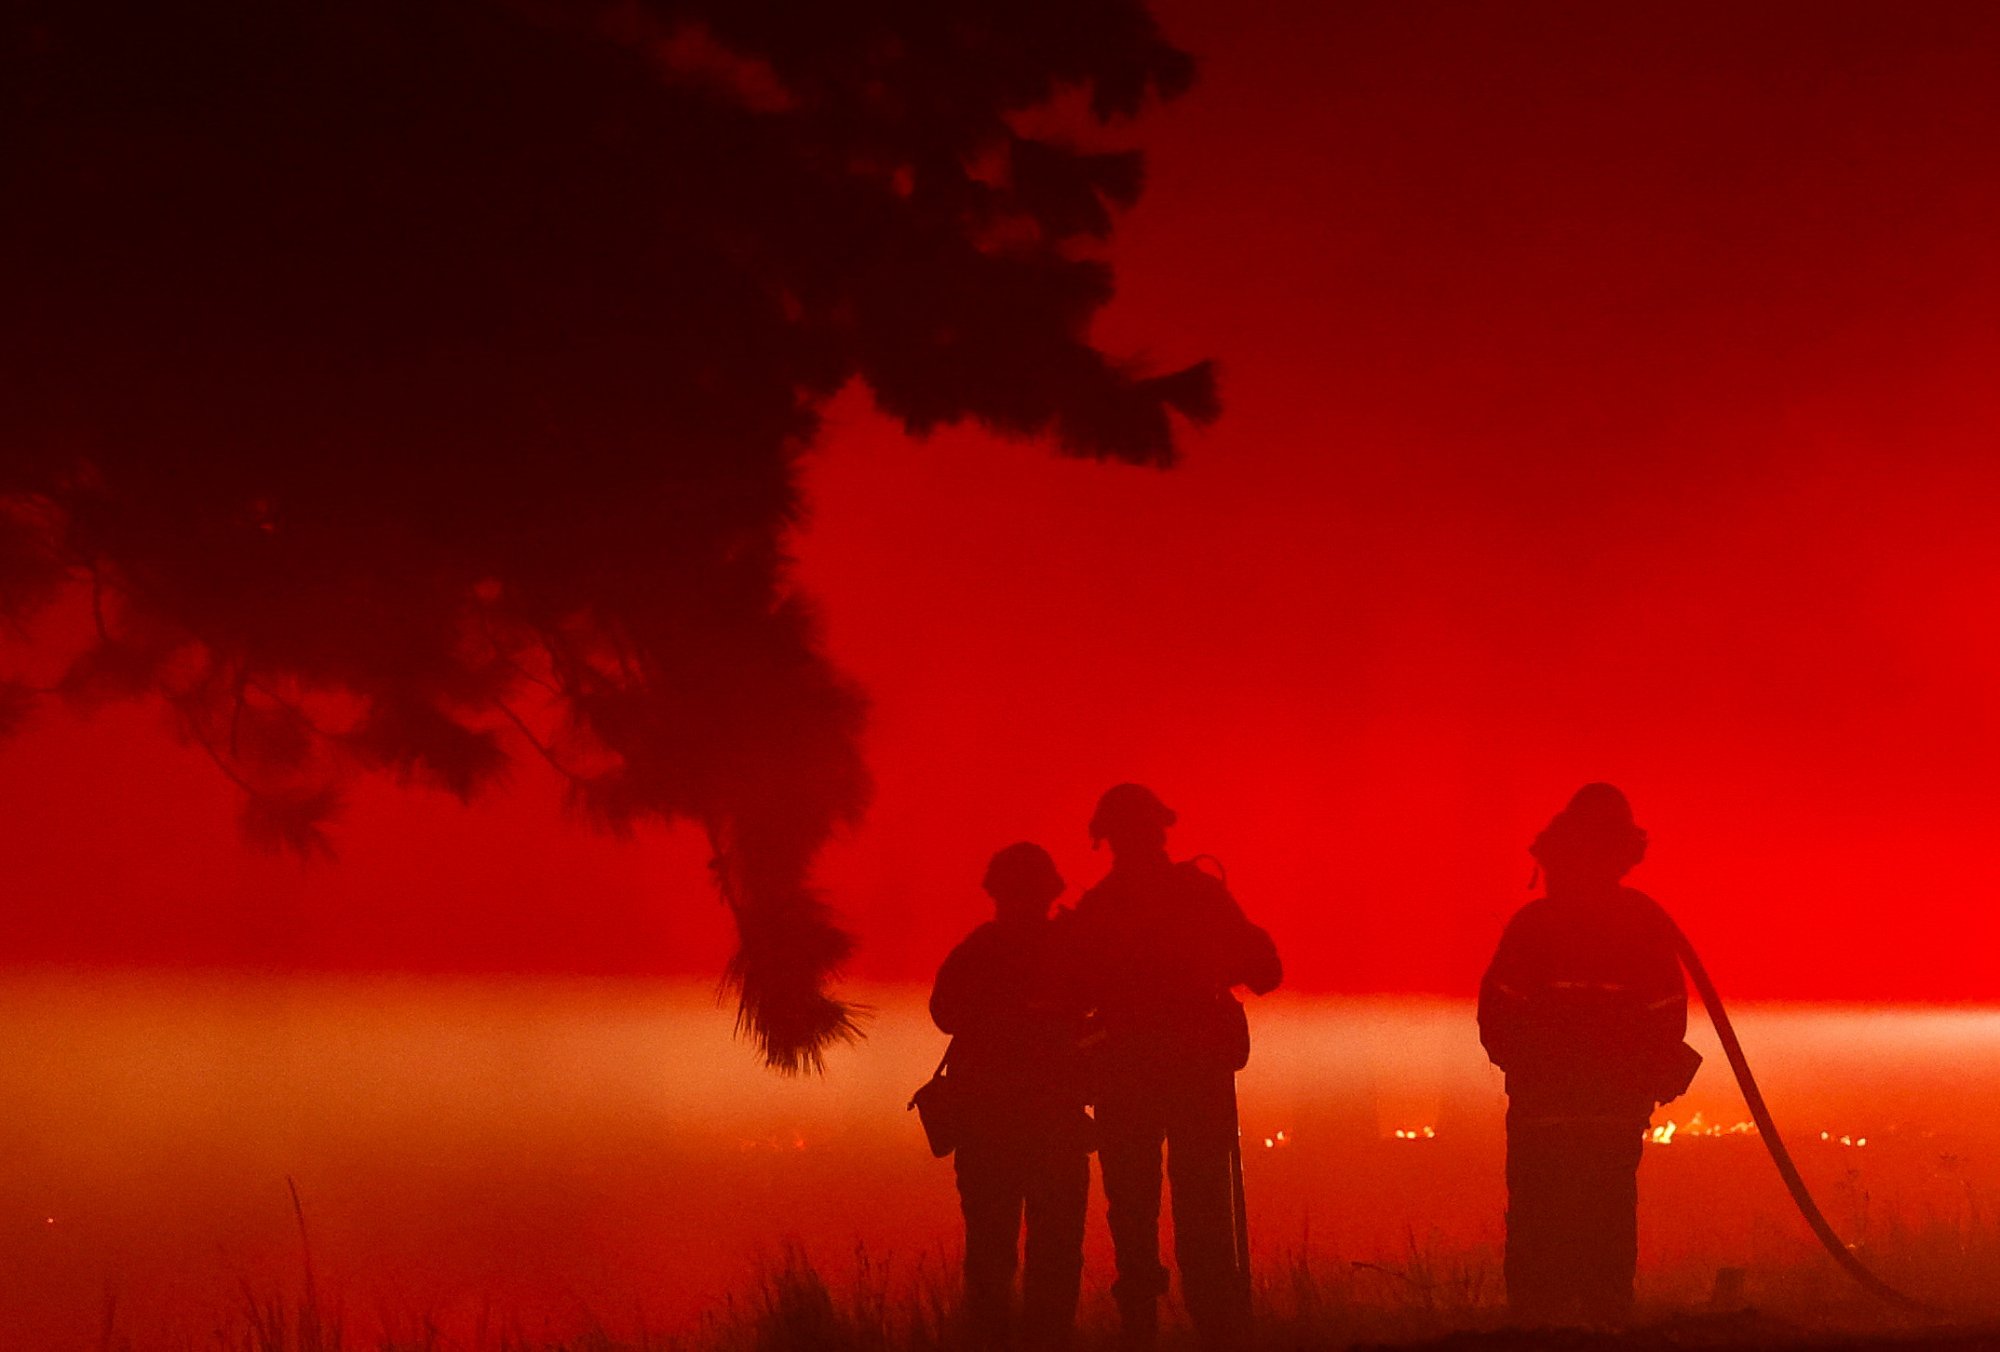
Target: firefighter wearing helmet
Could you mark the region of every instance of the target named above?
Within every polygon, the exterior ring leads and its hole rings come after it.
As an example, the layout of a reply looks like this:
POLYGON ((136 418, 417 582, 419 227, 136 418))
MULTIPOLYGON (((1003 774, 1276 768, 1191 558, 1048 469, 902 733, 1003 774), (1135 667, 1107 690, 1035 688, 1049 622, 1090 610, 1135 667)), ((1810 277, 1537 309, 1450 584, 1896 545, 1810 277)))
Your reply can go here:
POLYGON ((1234 986, 1265 994, 1281 982, 1281 964, 1269 934, 1249 921, 1222 881, 1195 862, 1174 862, 1167 850, 1167 833, 1177 817, 1148 787, 1123 783, 1104 793, 1089 824, 1092 843, 1109 845, 1113 863, 1104 878, 1081 898, 1074 914, 1080 957, 1099 1033, 1094 1053, 1094 1096, 1100 1163, 1116 1260, 1115 1293, 1126 1349, 1151 1349, 1158 1339, 1158 1300, 1168 1286, 1158 1247, 1163 1153, 1166 1149, 1175 1245, 1184 1302, 1204 1349, 1239 1347, 1247 1328, 1249 1288, 1237 1238, 1235 1073, 1248 1059, 1247 1023, 1234 986))
POLYGON ((964 1293, 971 1345, 982 1350, 1020 1346, 1057 1352, 1071 1344, 1079 1296, 1089 1184, 1090 1123, 1078 1046, 1086 1007, 1073 971, 1066 913, 1052 909, 1066 887, 1051 857, 1038 845, 1022 841, 993 855, 983 881, 995 914, 953 949, 938 973, 929 1005, 936 1026, 953 1037, 948 1057, 963 1123, 955 1148, 957 1181, 965 1224, 964 1293), (1020 1316, 1015 1319, 1013 1287, 1017 1268, 1022 1269, 1020 1316), (1025 1266, 1020 1262, 1025 1218, 1025 1266))
POLYGON ((1480 990, 1478 1017, 1483 1047, 1506 1075, 1508 1201, 1504 1269, 1509 1305, 1523 1324, 1574 1322, 1617 1325, 1630 1318, 1637 1256, 1637 1173, 1645 1134, 1654 1108, 1684 1093, 1701 1058, 1684 1043, 1688 1005, 1670 923, 1652 900, 1621 882, 1645 855, 1648 840, 1619 789, 1599 782, 1582 788, 1530 847, 1546 890, 1508 923, 1480 990))

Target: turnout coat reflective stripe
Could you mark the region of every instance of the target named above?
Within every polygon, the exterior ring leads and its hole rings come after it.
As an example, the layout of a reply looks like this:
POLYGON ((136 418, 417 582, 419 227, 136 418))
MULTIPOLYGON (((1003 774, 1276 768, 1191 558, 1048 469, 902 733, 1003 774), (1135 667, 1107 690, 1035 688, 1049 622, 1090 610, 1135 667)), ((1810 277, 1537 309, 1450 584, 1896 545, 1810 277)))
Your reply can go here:
POLYGON ((1542 1120, 1647 1119, 1658 1100, 1673 1097, 1685 1067, 1686 989, 1671 935, 1654 903, 1636 890, 1620 888, 1594 896, 1531 901, 1508 925, 1480 988, 1479 1021, 1482 1041, 1492 1061, 1504 1071, 1514 1111, 1542 1120))

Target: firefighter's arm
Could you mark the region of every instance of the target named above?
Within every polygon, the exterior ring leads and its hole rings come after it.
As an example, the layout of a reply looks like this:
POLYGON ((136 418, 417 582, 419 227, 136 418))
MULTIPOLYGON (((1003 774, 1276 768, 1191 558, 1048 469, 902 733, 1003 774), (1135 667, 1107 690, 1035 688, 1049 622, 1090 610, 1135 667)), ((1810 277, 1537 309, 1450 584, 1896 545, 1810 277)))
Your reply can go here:
POLYGON ((1677 966, 1669 969, 1649 991, 1649 998, 1645 1013, 1645 1021, 1649 1037, 1661 1045, 1672 1046, 1683 1041, 1687 1033, 1688 1005, 1685 986, 1677 966))
POLYGON ((1480 985, 1477 1016, 1482 1044, 1491 1062, 1503 1070, 1507 1070, 1518 1043, 1518 1030, 1528 1002, 1523 983, 1521 948, 1517 926, 1510 922, 1503 935, 1480 985))
POLYGON ((1275 989, 1282 982, 1283 968, 1275 944, 1267 931, 1248 920, 1240 905, 1220 883, 1214 885, 1220 916, 1219 953, 1224 957, 1227 967, 1222 984, 1229 987, 1244 986, 1259 996, 1275 989))
POLYGON ((929 1010, 934 1023, 944 1034, 957 1036, 978 1019, 978 1011, 987 1002, 964 943, 951 952, 939 969, 929 1003, 929 1010))
POLYGON ((1274 942, 1266 930, 1249 922, 1246 917, 1242 922, 1242 951, 1239 955, 1239 976, 1231 985, 1242 985, 1261 996, 1275 989, 1282 982, 1283 968, 1274 942))
POLYGON ((1646 1001, 1642 1023, 1647 1041, 1663 1068, 1663 1078, 1674 1081, 1688 1054, 1684 1049, 1688 1018, 1688 1004, 1685 982, 1675 953, 1664 945, 1655 958, 1644 993, 1646 1001))

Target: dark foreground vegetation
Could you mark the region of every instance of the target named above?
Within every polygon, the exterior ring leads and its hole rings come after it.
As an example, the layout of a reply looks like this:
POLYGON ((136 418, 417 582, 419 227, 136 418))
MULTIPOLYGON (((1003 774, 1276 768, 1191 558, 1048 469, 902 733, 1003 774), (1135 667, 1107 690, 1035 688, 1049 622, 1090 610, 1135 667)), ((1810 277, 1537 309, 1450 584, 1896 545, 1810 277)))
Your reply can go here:
MULTIPOLYGON (((1643 1309, 1639 1326, 1623 1332, 1508 1328, 1492 1254, 1443 1257, 1413 1242, 1402 1261, 1393 1265, 1339 1261, 1317 1252, 1297 1251, 1268 1261, 1259 1284, 1259 1316, 1253 1352, 1391 1348, 1409 1352, 1725 1352, 1737 1349, 1784 1348, 1807 1352, 1940 1352, 2000 1348, 2000 1313, 1982 1282, 1955 1286, 1957 1316, 1902 1317, 1849 1292, 1836 1272, 1816 1266, 1747 1274, 1760 1304, 1724 1311, 1695 1300, 1643 1309)), ((571 1334, 532 1333, 522 1323, 491 1315, 453 1328, 427 1317, 349 1319, 341 1301, 318 1286, 308 1266, 301 1289, 285 1293, 245 1290, 239 1309, 218 1328, 135 1332, 108 1310, 100 1352, 557 1352, 947 1352, 961 1347, 955 1262, 940 1254, 897 1265, 856 1252, 851 1277, 832 1281, 803 1249, 791 1244, 764 1263, 742 1292, 687 1326, 666 1332, 579 1317, 571 1334)), ((1087 1297, 1081 1352, 1115 1345, 1115 1316, 1102 1292, 1087 1297)), ((1182 1328, 1167 1339, 1169 1349, 1193 1348, 1182 1328)))
POLYGON ((1414 1343, 1354 1345, 1359 1352, 1368 1347, 1394 1347, 1400 1352, 1597 1352, 1670 1352, 1762 1348, 1797 1349, 1801 1352, 1955 1352, 2000 1347, 2000 1326, 1867 1334, 1816 1333, 1788 1322, 1751 1314, 1670 1321, 1621 1333, 1574 1330, 1508 1330, 1458 1333, 1414 1343))

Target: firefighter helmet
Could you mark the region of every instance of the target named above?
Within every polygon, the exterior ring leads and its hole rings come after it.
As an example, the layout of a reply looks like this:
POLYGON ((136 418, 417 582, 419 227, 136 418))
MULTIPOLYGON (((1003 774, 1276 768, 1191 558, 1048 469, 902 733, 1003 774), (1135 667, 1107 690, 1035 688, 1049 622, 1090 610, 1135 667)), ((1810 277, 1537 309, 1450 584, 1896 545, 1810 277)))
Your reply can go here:
POLYGON ((1178 818, 1150 788, 1134 783, 1114 785, 1102 795, 1088 825, 1093 846, 1115 834, 1134 829, 1162 829, 1172 826, 1178 818))
POLYGON ((1578 866, 1614 869, 1620 876, 1643 860, 1648 844, 1648 834, 1636 825, 1629 801, 1615 785, 1599 782, 1584 785, 1538 836, 1529 851, 1543 866, 1578 866))
POLYGON ((996 853, 988 864, 982 884, 985 891, 997 901, 1025 898, 1047 901, 1061 895, 1065 884, 1051 856, 1039 845, 1024 841, 1009 846, 996 853))

